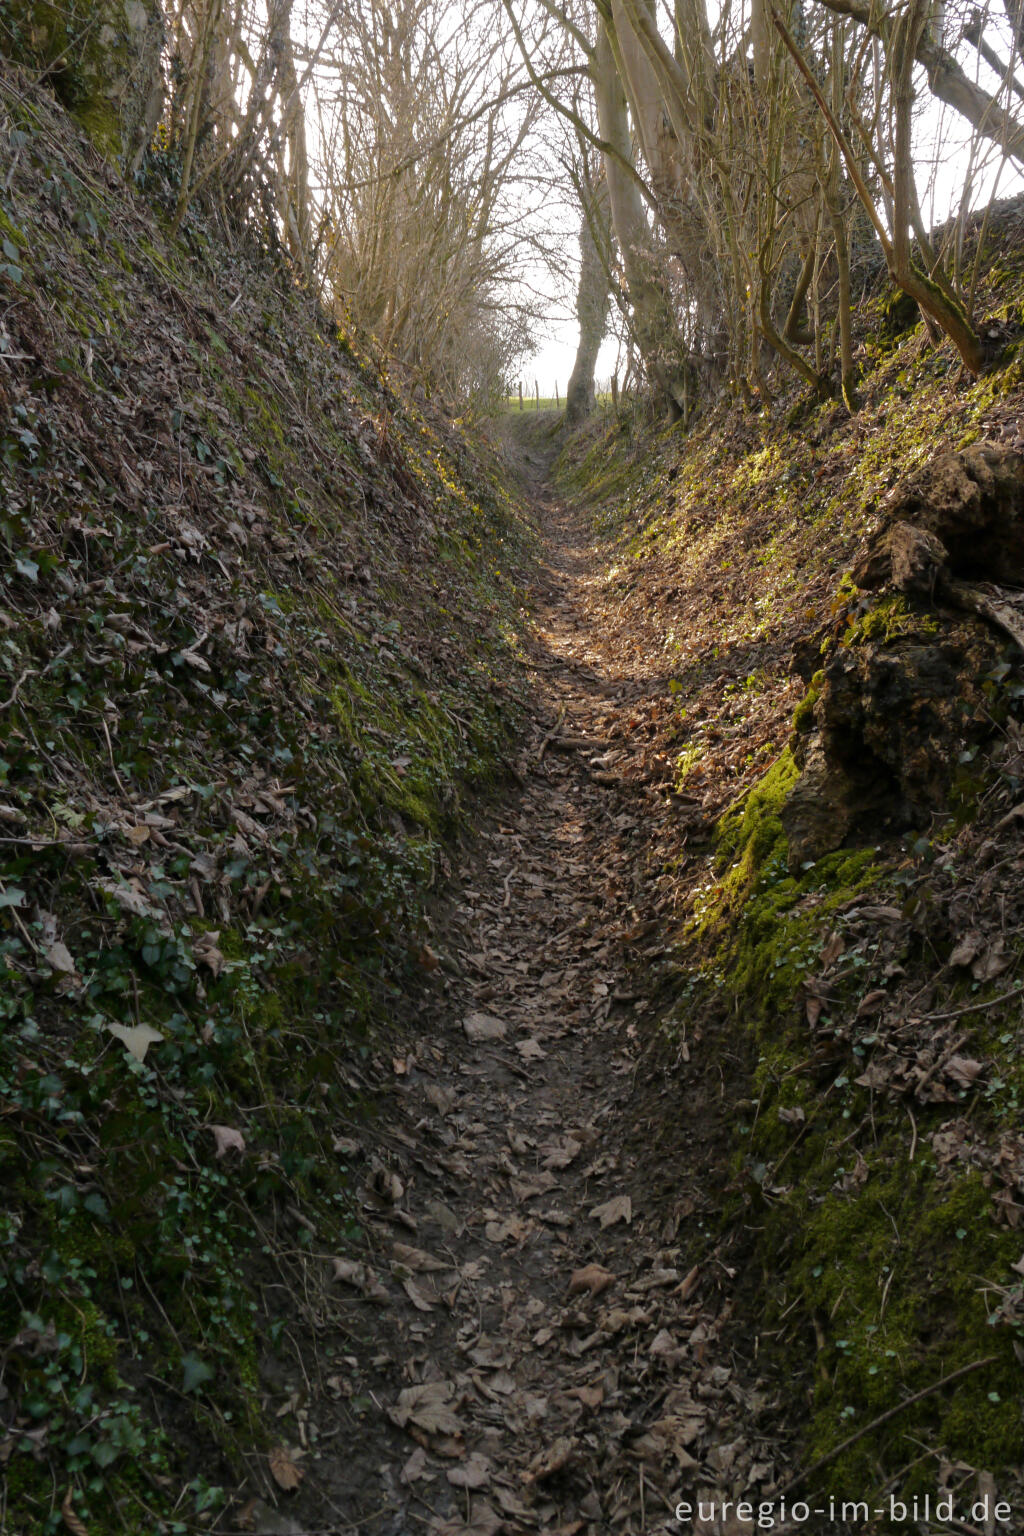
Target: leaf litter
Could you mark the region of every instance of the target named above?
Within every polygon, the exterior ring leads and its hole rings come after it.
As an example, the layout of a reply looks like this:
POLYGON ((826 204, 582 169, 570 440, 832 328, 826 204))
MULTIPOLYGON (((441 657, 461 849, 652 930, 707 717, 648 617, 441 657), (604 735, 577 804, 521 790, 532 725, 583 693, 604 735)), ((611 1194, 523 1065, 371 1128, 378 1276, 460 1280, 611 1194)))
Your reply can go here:
POLYGON ((679 1183, 668 1199, 653 1196, 622 1147, 620 1124, 641 1050, 633 1020, 648 1004, 630 980, 631 934, 653 931, 635 906, 640 877, 631 838, 641 816, 670 814, 660 792, 634 780, 628 752, 615 763, 615 784, 595 780, 582 750, 566 746, 537 754, 557 718, 561 737, 605 741, 629 713, 630 681, 608 674, 576 602, 589 602, 590 547, 561 507, 550 507, 556 564, 541 619, 537 737, 521 758, 523 792, 482 828, 451 895, 435 914, 429 949, 444 960, 422 970, 426 1017, 419 1019, 416 1047, 382 1054, 379 1079, 391 1105, 383 1129, 388 1151, 366 1178, 365 1253, 332 1261, 342 1324, 356 1330, 372 1276, 386 1261, 398 1289, 374 1322, 375 1365, 363 1363, 357 1458, 376 1471, 397 1531, 423 1526, 436 1536, 633 1534, 699 1488, 759 1493, 775 1476, 780 1444, 768 1394, 723 1341, 732 1304, 728 1271, 688 1264, 677 1233, 699 1202, 679 1183), (416 1231, 411 1241, 394 1230, 399 1220, 416 1231))

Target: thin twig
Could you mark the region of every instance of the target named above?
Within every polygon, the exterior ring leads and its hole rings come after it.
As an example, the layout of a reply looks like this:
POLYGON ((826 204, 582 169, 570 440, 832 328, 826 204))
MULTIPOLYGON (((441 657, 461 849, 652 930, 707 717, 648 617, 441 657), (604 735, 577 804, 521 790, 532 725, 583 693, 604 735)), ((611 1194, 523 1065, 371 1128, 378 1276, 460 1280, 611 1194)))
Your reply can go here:
POLYGON ((928 1022, 942 1022, 957 1018, 971 1012, 986 1010, 1015 998, 1024 999, 1024 989, 1019 985, 1012 990, 986 1001, 970 1003, 958 1009, 943 1013, 925 1015, 915 1022, 921 1023, 928 1022))
POLYGON ((567 712, 567 703, 563 703, 558 718, 554 727, 543 739, 538 750, 537 761, 538 765, 543 760, 544 754, 548 746, 558 735, 563 721, 567 712))
POLYGON ((927 1387, 922 1389, 876 1418, 848 1437, 805 1470, 800 1472, 778 1491, 777 1498, 785 1496, 835 1460, 853 1445, 916 1403, 969 1374, 996 1362, 997 1356, 987 1356, 946 1375, 927 1387))
POLYGON ((38 674, 32 669, 25 669, 18 678, 9 697, 4 701, 0 702, 0 710, 5 710, 15 703, 19 690, 28 678, 38 674))

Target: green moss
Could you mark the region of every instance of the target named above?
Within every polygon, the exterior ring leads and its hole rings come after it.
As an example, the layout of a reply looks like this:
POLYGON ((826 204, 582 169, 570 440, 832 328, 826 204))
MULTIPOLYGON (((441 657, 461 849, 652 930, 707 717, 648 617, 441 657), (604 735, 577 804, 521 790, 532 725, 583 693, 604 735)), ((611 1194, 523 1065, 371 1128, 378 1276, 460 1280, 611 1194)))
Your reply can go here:
POLYGON ((794 730, 799 734, 809 733, 814 727, 814 709, 819 696, 819 690, 812 686, 797 706, 793 716, 792 725, 794 730))
POLYGON ((845 647, 871 643, 886 644, 903 635, 934 636, 939 633, 939 625, 934 615, 916 608, 902 595, 893 595, 882 599, 851 620, 840 641, 845 647))
MULTIPOLYGON (((786 1256, 785 1281, 776 1288, 780 1310, 799 1298, 805 1315, 817 1320, 818 1366, 807 1455, 814 1460, 899 1401, 963 1366, 994 1355, 994 1364, 943 1393, 931 1395, 884 1431, 864 1439, 829 1470, 833 1482, 867 1488, 876 1486, 880 1465, 894 1470, 913 1459, 913 1442, 924 1435, 949 1456, 984 1466, 1005 1466, 1021 1456, 1022 1438, 1016 1361, 1005 1337, 992 1332, 983 1281, 1002 1283, 1019 1246, 1010 1233, 995 1228, 990 1195, 976 1172, 938 1174, 925 1155, 908 1165, 905 1145, 894 1137, 859 1154, 847 1145, 842 1164, 831 1140, 820 1136, 800 1150, 787 1175, 796 1189, 768 1214, 766 1231, 786 1256), (856 1182, 844 1190, 847 1171, 856 1165, 856 1182)), ((930 1472, 908 1481, 908 1490, 927 1490, 930 1472)))
POLYGON ((716 838, 717 862, 720 871, 731 864, 730 883, 735 888, 746 887, 763 864, 785 839, 780 816, 787 797, 799 777, 799 770, 790 749, 786 748, 740 803, 729 810, 719 823, 716 838))
POLYGON ((795 876, 788 869, 788 844, 780 815, 800 772, 788 747, 741 801, 720 820, 716 836, 716 878, 697 907, 694 930, 715 947, 714 968, 730 994, 741 1000, 757 1034, 763 1021, 771 1027, 778 1014, 791 1003, 803 979, 815 969, 826 936, 828 915, 852 896, 869 887, 877 879, 873 849, 844 850, 828 855, 795 876))
MULTIPOLYGON (((991 1192, 978 1172, 958 1163, 940 1170, 933 1160, 925 1122, 914 1135, 915 1160, 908 1162, 908 1132, 856 1079, 873 1036, 868 1025, 851 1061, 846 1044, 831 1052, 810 1040, 797 1001, 802 982, 820 971, 822 949, 849 898, 877 884, 883 873, 873 849, 841 850, 792 875, 780 815, 796 766, 787 753, 720 824, 717 845, 718 879, 705 904, 704 942, 716 945, 707 979, 744 1025, 758 1057, 750 1078, 755 1111, 739 1125, 733 1166, 738 1188, 759 1190, 758 1251, 768 1298, 769 1338, 779 1329, 787 1341, 776 1362, 782 1379, 791 1380, 795 1329, 802 1328, 817 1341, 811 1397, 795 1406, 809 1423, 804 1459, 811 1463, 897 1403, 963 1366, 994 1356, 992 1365, 923 1401, 880 1432, 868 1434, 828 1469, 829 1485, 870 1490, 914 1461, 914 1444, 923 1440, 975 1466, 1004 1467, 1019 1459, 1024 1443, 1019 1406, 1019 1371, 1007 1332, 992 1329, 993 1298, 1003 1294, 1020 1248, 1015 1234, 994 1224, 991 1192)), ((831 984, 829 1008, 846 1017, 856 1014, 859 972, 853 966, 831 984)), ((906 1492, 927 1491, 932 1473, 917 1469, 903 1478, 906 1492)), ((1018 1098, 1000 1082, 1015 1115, 1018 1098)), ((932 1114, 937 1126, 949 1113, 940 1106, 932 1114)))
MULTIPOLYGON (((71 0, 71 4, 58 6, 43 0, 26 5, 23 0, 4 0, 0 10, 0 37, 10 58, 48 71, 59 100, 80 122, 100 151, 118 159, 126 148, 124 137, 126 125, 130 133, 134 125, 125 121, 115 101, 115 84, 123 95, 122 107, 131 115, 133 91, 144 89, 140 63, 140 40, 131 22, 140 20, 143 28, 156 25, 154 17, 146 17, 142 5, 133 8, 130 20, 128 7, 108 0, 71 0)), ((149 62, 156 69, 155 53, 149 62)))

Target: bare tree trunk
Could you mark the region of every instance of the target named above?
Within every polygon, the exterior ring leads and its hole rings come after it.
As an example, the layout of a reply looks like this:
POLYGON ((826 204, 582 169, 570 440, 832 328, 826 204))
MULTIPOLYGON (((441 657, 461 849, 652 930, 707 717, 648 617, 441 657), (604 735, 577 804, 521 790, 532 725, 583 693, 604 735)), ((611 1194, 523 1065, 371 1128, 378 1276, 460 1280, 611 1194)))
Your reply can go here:
POLYGON ((632 147, 625 93, 616 65, 606 24, 602 20, 590 64, 601 137, 610 147, 603 157, 612 228, 622 260, 637 345, 655 387, 662 393, 676 418, 682 410, 683 396, 682 382, 669 363, 675 334, 675 319, 672 308, 651 273, 651 238, 638 186, 626 167, 632 163, 632 147))
POLYGON ((608 245, 608 219, 607 194, 603 182, 584 211, 580 229, 581 268, 576 308, 580 331, 578 347, 566 394, 566 420, 569 425, 577 425, 592 411, 595 401, 595 371, 598 354, 606 331, 609 302, 609 276, 607 262, 602 256, 595 233, 608 245))

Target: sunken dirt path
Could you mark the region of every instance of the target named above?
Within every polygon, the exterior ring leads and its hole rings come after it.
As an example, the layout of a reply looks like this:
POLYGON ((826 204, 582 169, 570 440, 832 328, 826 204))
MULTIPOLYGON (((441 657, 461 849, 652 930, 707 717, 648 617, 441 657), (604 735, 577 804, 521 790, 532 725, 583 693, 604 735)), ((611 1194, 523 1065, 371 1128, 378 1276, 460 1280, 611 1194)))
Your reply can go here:
MULTIPOLYGON (((367 1137, 377 1148, 361 1163, 367 1244, 363 1265, 342 1262, 329 1302, 349 1341, 316 1368, 336 1418, 330 1428, 321 1415, 319 1455, 307 1462, 305 1496, 318 1495, 322 1531, 365 1531, 377 1536, 684 1532, 750 1529, 720 1522, 679 1524, 675 1505, 696 1495, 756 1493, 780 1473, 765 1394, 727 1342, 733 1277, 723 1262, 695 1266, 687 1255, 707 1201, 685 1156, 686 1133, 657 1144, 666 1113, 652 1114, 640 1072, 646 946, 657 924, 645 915, 650 804, 618 780, 616 767, 628 753, 629 708, 645 686, 643 658, 629 675, 605 649, 615 618, 603 605, 604 566, 592 532, 543 490, 543 464, 534 459, 534 492, 548 550, 536 608, 537 722, 520 762, 524 785, 483 825, 434 925, 441 960, 407 1052, 395 1061, 391 1103, 367 1137)), ((282 1504, 257 1529, 306 1532, 282 1504)))

